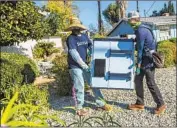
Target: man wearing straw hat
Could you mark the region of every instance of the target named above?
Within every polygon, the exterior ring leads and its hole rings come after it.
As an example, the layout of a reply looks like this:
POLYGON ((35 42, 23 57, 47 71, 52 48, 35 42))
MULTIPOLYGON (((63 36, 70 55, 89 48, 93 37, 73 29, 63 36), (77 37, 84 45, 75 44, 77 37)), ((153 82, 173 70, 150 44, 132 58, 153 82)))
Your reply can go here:
MULTIPOLYGON (((91 54, 91 50, 92 44, 90 40, 87 35, 86 35, 80 32, 87 29, 86 28, 86 27, 82 25, 78 18, 74 17, 70 20, 70 26, 64 31, 72 31, 72 32, 68 37, 66 43, 67 43, 68 51, 68 59, 69 71, 74 84, 73 89, 73 98, 75 99, 75 103, 77 111, 76 110, 77 115, 82 116, 84 116, 88 114, 88 111, 84 109, 83 110, 84 100, 84 78, 90 85, 90 72, 89 67, 86 63, 86 57, 88 54, 87 50, 88 52, 89 50, 91 54)), ((113 108, 111 106, 107 104, 102 100, 100 99, 103 99, 103 95, 101 93, 99 89, 95 89, 94 87, 93 92, 95 96, 96 102, 99 108, 103 109, 104 110, 109 111, 113 108)))

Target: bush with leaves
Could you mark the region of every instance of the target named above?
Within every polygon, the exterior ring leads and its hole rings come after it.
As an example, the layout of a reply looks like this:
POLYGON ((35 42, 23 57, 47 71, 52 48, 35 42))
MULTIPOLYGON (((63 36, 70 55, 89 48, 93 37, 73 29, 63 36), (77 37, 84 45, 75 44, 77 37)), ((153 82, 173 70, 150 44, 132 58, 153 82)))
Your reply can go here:
MULTIPOLYGON (((26 127, 29 126, 47 126, 49 125, 47 121, 47 120, 51 119, 50 120, 56 121, 59 126, 66 126, 66 123, 64 121, 53 115, 49 115, 43 114, 41 112, 40 106, 35 106, 31 104, 27 104, 21 103, 16 104, 16 101, 18 101, 19 94, 18 90, 10 100, 8 104, 5 109, 2 109, 1 114, 2 115, 1 120, 1 126, 15 127, 20 126, 26 127)), ((45 111, 47 110, 43 109, 41 110, 45 111)))
POLYGON ((22 85, 24 83, 33 83, 35 79, 35 77, 39 75, 39 72, 37 67, 35 63, 29 58, 28 58, 25 56, 13 53, 1 53, 1 62, 0 60, 1 66, 1 84, 0 93, 2 97, 3 95, 6 90, 7 89, 16 85, 22 85))
POLYGON ((17 2, 11 1, 0 1, 2 2, 0 5, 0 12, 1 16, 0 25, 1 38, 0 39, 0 46, 4 46, 13 45, 14 43, 18 43, 29 40, 30 39, 35 39, 37 40, 42 38, 47 32, 46 27, 45 27, 47 23, 45 21, 45 16, 39 13, 40 8, 37 6, 35 6, 35 3, 31 1, 15 1, 17 2))
MULTIPOLYGON (((58 27, 54 29, 52 27, 52 31, 54 32, 53 34, 57 35, 65 29, 69 24, 70 17, 74 15, 73 13, 74 9, 72 3, 72 1, 67 1, 66 4, 62 1, 49 1, 46 6, 46 11, 48 11, 52 14, 56 14, 52 16, 56 17, 53 19, 55 19, 54 23, 55 22, 54 26, 58 27)), ((52 26, 53 25, 52 22, 49 22, 49 26, 52 26)), ((48 15, 51 16, 53 15, 48 15)))
POLYGON ((14 63, 8 61, 8 60, 0 58, 2 59, 0 60, 1 66, 1 81, 0 94, 1 98, 2 96, 3 98, 6 91, 6 89, 10 88, 16 85, 17 84, 21 85, 19 84, 21 84, 23 80, 23 76, 22 76, 20 68, 21 68, 20 66, 14 63))
POLYGON ((168 40, 171 42, 176 43, 176 38, 172 38, 168 40))
POLYGON ((58 86, 58 91, 57 91, 60 96, 71 95, 72 89, 72 85, 70 76, 68 68, 67 58, 67 54, 62 53, 60 56, 56 56, 56 57, 53 61, 54 66, 52 70, 54 74, 55 72, 56 76, 55 74, 56 80, 56 82, 58 86))
POLYGON ((116 3, 113 3, 109 4, 107 8, 103 11, 103 16, 105 17, 106 21, 110 23, 112 26, 119 21, 120 17, 119 12, 120 5, 116 3))
POLYGON ((158 45, 158 51, 163 54, 164 54, 165 58, 164 65, 164 67, 174 66, 176 63, 176 44, 169 41, 170 40, 166 40, 164 41, 160 41, 158 45))
POLYGON ((34 58, 39 59, 47 59, 45 58, 53 54, 54 53, 56 53, 60 51, 58 48, 55 48, 55 43, 51 42, 38 42, 35 46, 33 51, 34 57, 34 58))
POLYGON ((107 36, 103 35, 102 35, 98 33, 97 33, 91 38, 105 38, 107 36))
POLYGON ((28 104, 37 105, 45 107, 48 107, 49 106, 48 99, 49 95, 48 88, 47 84, 46 86, 41 86, 41 87, 39 86, 28 84, 25 85, 12 87, 8 89, 6 89, 5 94, 4 93, 5 97, 3 100, 2 100, 5 105, 12 97, 16 90, 20 91, 19 92, 18 104, 19 103, 23 103, 28 104))

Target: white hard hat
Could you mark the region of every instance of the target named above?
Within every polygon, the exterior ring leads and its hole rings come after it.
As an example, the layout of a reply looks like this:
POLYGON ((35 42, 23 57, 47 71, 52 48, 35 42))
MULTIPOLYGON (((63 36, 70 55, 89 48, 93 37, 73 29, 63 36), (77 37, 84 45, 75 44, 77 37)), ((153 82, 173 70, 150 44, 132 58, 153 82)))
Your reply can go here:
POLYGON ((128 14, 128 19, 135 18, 139 18, 140 16, 138 12, 136 11, 130 11, 128 14))

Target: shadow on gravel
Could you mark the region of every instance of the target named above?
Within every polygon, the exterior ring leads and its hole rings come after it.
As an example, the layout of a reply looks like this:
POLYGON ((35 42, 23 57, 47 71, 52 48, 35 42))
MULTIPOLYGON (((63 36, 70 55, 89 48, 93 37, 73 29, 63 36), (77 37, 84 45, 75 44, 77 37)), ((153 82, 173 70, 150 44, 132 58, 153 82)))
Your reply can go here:
POLYGON ((127 109, 128 105, 129 104, 123 103, 122 103, 111 101, 107 101, 108 104, 114 105, 119 107, 123 109, 127 109))
MULTIPOLYGON (((55 84, 51 83, 49 85, 49 100, 50 108, 58 111, 63 111, 68 112, 74 114, 75 114, 75 107, 74 107, 75 105, 74 100, 71 96, 59 97, 56 92, 55 86, 50 86, 55 84)), ((85 98, 84 107, 94 109, 94 111, 97 107, 95 101, 95 97, 90 94, 90 92, 85 92, 85 98)), ((128 107, 128 103, 122 103, 114 101, 106 101, 108 104, 113 105, 119 107, 124 110, 128 110, 127 107, 128 107)), ((153 114, 154 108, 153 107, 145 106, 145 111, 150 112, 152 114, 153 114)))
MULTIPOLYGON (((129 110, 127 109, 129 104, 116 102, 112 101, 107 101, 108 104, 116 105, 117 106, 123 109, 129 110)), ((145 111, 147 111, 151 113, 152 115, 154 112, 154 107, 145 106, 145 111)))
POLYGON ((156 108, 152 107, 145 106, 145 110, 151 113, 152 114, 154 114, 154 109, 156 108))

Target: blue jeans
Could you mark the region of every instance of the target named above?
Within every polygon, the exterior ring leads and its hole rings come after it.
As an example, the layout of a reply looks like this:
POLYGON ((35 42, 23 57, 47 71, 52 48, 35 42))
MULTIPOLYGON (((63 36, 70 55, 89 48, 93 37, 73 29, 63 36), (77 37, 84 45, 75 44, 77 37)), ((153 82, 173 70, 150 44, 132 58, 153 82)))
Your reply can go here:
MULTIPOLYGON (((75 101, 76 109, 82 109, 84 104, 84 79, 86 80, 89 85, 90 85, 90 73, 83 70, 79 68, 72 68, 74 69, 70 69, 69 72, 73 81, 74 86, 73 87, 72 94, 73 92, 73 97, 75 101)), ((105 102, 100 99, 103 99, 103 95, 102 95, 100 90, 95 88, 92 89, 92 90, 94 94, 96 102, 96 104, 100 107, 104 106, 105 104, 105 102)))

